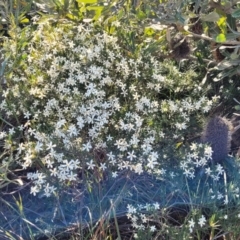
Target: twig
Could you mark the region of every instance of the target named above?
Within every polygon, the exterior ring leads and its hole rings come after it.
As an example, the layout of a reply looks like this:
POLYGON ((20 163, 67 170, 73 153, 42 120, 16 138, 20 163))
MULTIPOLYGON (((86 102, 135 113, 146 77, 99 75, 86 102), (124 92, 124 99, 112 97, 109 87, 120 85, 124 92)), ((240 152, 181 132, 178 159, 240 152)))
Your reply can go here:
MULTIPOLYGON (((190 32, 188 31, 189 34, 188 37, 194 37, 206 40, 208 41, 217 43, 215 39, 214 41, 214 39, 203 34, 202 35, 196 34, 192 32, 190 32)), ((224 41, 223 44, 226 45, 240 45, 240 41, 237 41, 233 40, 231 41, 224 41)))

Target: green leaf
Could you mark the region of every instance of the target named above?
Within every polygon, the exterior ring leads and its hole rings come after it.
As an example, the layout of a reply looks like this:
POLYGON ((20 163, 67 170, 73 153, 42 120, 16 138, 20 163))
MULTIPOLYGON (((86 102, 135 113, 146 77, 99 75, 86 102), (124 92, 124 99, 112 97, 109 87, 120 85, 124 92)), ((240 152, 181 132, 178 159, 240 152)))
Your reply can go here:
POLYGON ((121 19, 124 15, 125 14, 123 9, 122 9, 118 11, 118 19, 121 19))
POLYGON ((96 3, 99 1, 97 0, 75 0, 79 3, 90 4, 96 3))
POLYGON ((8 56, 1 64, 0 73, 0 77, 3 76, 4 71, 6 67, 7 62, 9 58, 8 56))
POLYGON ((180 12, 177 12, 175 16, 175 17, 181 24, 185 25, 186 19, 182 16, 180 12))
POLYGON ((212 69, 214 69, 220 71, 232 68, 235 68, 239 66, 240 62, 240 60, 238 60, 238 58, 235 60, 224 60, 219 63, 217 63, 219 64, 212 69))
POLYGON ((113 34, 116 30, 117 29, 113 26, 112 26, 108 28, 108 32, 109 34, 113 34))
POLYGON ((80 7, 79 10, 80 14, 87 12, 86 11, 86 7, 84 6, 80 7))
POLYGON ((137 14, 136 14, 138 18, 138 19, 142 20, 146 18, 146 14, 142 11, 141 10, 137 11, 137 14))
POLYGON ((102 6, 88 6, 86 9, 90 11, 95 11, 94 21, 95 20, 97 20, 101 15, 103 8, 102 6))
POLYGON ((236 9, 231 15, 232 17, 236 18, 240 18, 240 9, 236 9))
POLYGON ((235 108, 235 110, 239 111, 240 110, 240 106, 238 105, 237 105, 233 108, 235 108))
POLYGON ((144 34, 148 36, 152 36, 155 32, 152 28, 148 27, 147 26, 144 30, 144 34))
POLYGON ((221 33, 217 35, 215 39, 216 42, 221 43, 225 42, 226 40, 226 35, 222 33, 221 33))
POLYGON ((240 54, 234 53, 233 52, 230 56, 231 59, 234 60, 238 59, 239 55, 240 54))
POLYGON ((218 21, 220 18, 219 14, 215 12, 212 12, 208 14, 201 17, 201 18, 203 21, 214 22, 218 21))
POLYGON ((237 68, 232 68, 232 69, 225 71, 220 72, 215 79, 212 79, 216 82, 219 81, 225 78, 226 77, 232 77, 232 76, 237 74, 237 68))
POLYGON ((77 20, 77 17, 74 15, 69 13, 65 15, 67 16, 66 17, 72 20, 77 20))
POLYGON ((20 23, 29 23, 29 19, 28 18, 24 18, 20 20, 20 23))
POLYGON ((149 119, 147 123, 148 123, 148 126, 153 126, 154 122, 153 119, 149 119))
POLYGON ((176 149, 180 148, 183 144, 183 142, 180 142, 176 143, 176 149))
POLYGON ((231 16, 233 15, 227 14, 227 19, 228 27, 233 31, 237 30, 236 19, 231 16))
POLYGON ((102 11, 103 10, 103 6, 89 6, 85 9, 89 10, 98 11, 102 11))
POLYGON ((231 67, 232 66, 232 62, 228 60, 224 60, 219 63, 218 64, 214 69, 219 70, 223 70, 231 67))

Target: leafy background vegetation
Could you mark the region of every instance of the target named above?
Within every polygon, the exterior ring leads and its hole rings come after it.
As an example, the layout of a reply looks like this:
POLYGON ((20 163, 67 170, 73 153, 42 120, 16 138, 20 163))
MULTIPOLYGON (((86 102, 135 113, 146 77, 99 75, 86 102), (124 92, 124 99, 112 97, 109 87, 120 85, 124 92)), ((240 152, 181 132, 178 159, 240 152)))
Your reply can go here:
MULTIPOLYGON (((238 239, 240 215, 239 204, 238 124, 239 98, 239 3, 234 1, 133 1, 57 0, 47 1, 5 0, 0 3, 1 21, 1 45, 0 162, 1 216, 0 233, 1 239, 238 239), (215 116, 226 116, 235 128, 232 134, 236 139, 230 150, 231 156, 224 156, 220 163, 214 163, 211 159, 212 149, 207 143, 200 140, 204 127, 215 116)), ((214 138, 216 132, 214 124, 204 128, 214 138)))

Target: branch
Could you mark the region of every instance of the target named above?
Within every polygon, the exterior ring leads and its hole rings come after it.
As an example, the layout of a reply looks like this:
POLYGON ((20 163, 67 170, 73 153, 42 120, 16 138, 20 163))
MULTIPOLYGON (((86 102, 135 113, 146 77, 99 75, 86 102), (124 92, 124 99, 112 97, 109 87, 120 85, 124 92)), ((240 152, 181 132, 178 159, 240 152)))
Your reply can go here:
MULTIPOLYGON (((214 39, 203 34, 201 35, 193 33, 188 31, 189 33, 188 37, 194 37, 206 40, 212 42, 219 43, 214 40, 214 39)), ((226 41, 221 43, 221 44, 228 45, 240 45, 240 41, 237 41, 234 40, 230 41, 226 41)))

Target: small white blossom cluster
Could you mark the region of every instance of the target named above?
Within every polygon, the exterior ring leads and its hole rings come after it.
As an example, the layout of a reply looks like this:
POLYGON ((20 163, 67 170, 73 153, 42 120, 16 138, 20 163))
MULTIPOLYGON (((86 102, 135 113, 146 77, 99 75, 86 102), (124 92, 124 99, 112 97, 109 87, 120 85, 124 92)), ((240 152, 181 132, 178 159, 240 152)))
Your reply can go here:
POLYGON ((201 168, 203 169, 205 174, 211 177, 214 181, 218 181, 219 180, 221 175, 223 175, 224 171, 223 167, 219 164, 217 164, 215 168, 211 168, 209 165, 211 158, 212 154, 212 150, 211 146, 204 144, 202 144, 192 143, 190 147, 189 151, 186 155, 185 160, 180 163, 180 167, 183 171, 183 174, 188 178, 189 178, 193 179, 195 176, 195 172, 196 170, 201 168))
MULTIPOLYGON (((28 178, 36 182, 31 191, 34 195, 43 189, 48 197, 55 189, 50 183, 54 179, 63 183, 77 180, 77 173, 79 169, 93 171, 98 167, 102 171, 111 170, 113 178, 117 176, 119 171, 126 169, 132 170, 139 174, 145 171, 159 173, 165 171, 161 166, 161 162, 167 159, 167 154, 159 148, 159 144, 181 137, 181 134, 186 133, 190 123, 190 116, 197 112, 204 113, 209 111, 214 101, 204 97, 202 92, 198 91, 196 82, 189 91, 194 92, 194 96, 190 97, 185 95, 186 85, 187 74, 178 74, 177 69, 167 62, 164 67, 148 50, 148 43, 144 41, 138 45, 139 53, 130 53, 121 43, 121 39, 102 30, 90 24, 75 24, 66 20, 56 23, 53 28, 50 18, 36 25, 36 30, 25 29, 20 33, 22 38, 26 38, 26 43, 22 44, 10 39, 5 41, 4 47, 10 55, 7 66, 10 73, 6 76, 8 87, 2 94, 4 98, 0 105, 0 111, 4 113, 8 122, 12 119, 17 119, 17 123, 9 124, 5 131, 0 132, 0 137, 5 149, 14 151, 14 161, 21 165, 23 169, 34 168, 35 172, 28 174, 28 178), (178 89, 177 94, 182 94, 180 99, 171 95, 174 88, 178 89), (100 159, 96 153, 100 149, 107 154, 100 159), (166 69, 170 76, 163 75, 166 69)), ((209 155, 209 150, 205 157, 199 160, 203 166, 209 155)), ((192 176, 191 169, 184 168, 187 176, 192 176)), ((191 77, 197 75, 193 71, 191 77)))
MULTIPOLYGON (((198 220, 197 222, 200 227, 201 227, 205 226, 207 221, 204 215, 201 215, 201 216, 198 220)), ((192 233, 196 222, 195 222, 193 218, 191 218, 188 222, 189 229, 190 233, 192 233)))
POLYGON ((211 187, 209 190, 209 193, 211 197, 211 199, 215 199, 220 200, 224 199, 224 204, 227 205, 228 203, 228 199, 225 194, 220 193, 222 192, 216 191, 214 191, 211 187))
POLYGON ((151 233, 155 232, 157 230, 156 226, 151 222, 154 222, 150 213, 152 212, 153 213, 160 209, 160 204, 156 202, 156 203, 153 204, 139 205, 136 207, 133 206, 129 204, 127 207, 127 216, 130 220, 131 218, 133 228, 134 228, 136 233, 134 237, 137 238, 138 238, 137 233, 140 232, 142 233, 145 232, 149 231, 151 233), (141 213, 144 209, 146 213, 141 213))

